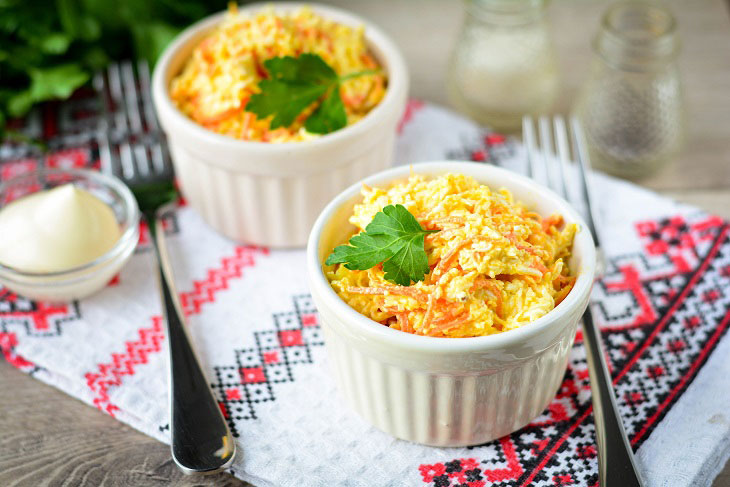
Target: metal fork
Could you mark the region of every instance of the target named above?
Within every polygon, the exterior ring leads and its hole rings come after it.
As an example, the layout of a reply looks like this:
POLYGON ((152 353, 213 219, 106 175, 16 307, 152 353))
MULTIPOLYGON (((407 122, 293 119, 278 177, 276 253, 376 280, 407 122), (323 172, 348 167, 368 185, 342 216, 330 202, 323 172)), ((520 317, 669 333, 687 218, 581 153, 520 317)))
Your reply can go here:
POLYGON ((174 175, 165 140, 159 128, 151 102, 149 88, 149 68, 146 63, 139 63, 136 72, 131 62, 112 64, 105 73, 98 73, 94 79, 94 85, 101 99, 104 112, 97 136, 102 170, 121 178, 133 192, 146 222, 157 259, 157 275, 164 306, 164 316, 167 323, 169 358, 168 378, 171 420, 172 454, 175 463, 186 473, 213 473, 228 467, 232 463, 235 452, 235 442, 200 365, 186 330, 184 316, 174 285, 174 277, 165 244, 165 236, 161 218, 175 201, 177 194, 173 182, 174 175))
MULTIPOLYGON (((570 142, 564 118, 558 116, 554 117, 551 124, 549 118, 543 116, 537 121, 539 145, 536 140, 534 123, 530 116, 523 119, 523 140, 527 149, 529 175, 536 179, 543 179, 555 191, 578 207, 582 207, 588 228, 596 244, 599 275, 606 268, 596 224, 595 208, 588 180, 590 165, 581 125, 575 117, 570 119, 570 142), (571 184, 572 176, 576 172, 581 195, 574 195, 571 184), (577 170, 573 170, 571 160, 571 141, 573 157, 578 161, 577 170), (553 162, 557 155, 558 163, 553 162)), ((594 321, 589 304, 583 317, 583 334, 590 379, 598 452, 599 484, 603 487, 639 487, 643 485, 635 464, 632 450, 617 407, 611 378, 606 365, 600 341, 600 332, 594 321)))

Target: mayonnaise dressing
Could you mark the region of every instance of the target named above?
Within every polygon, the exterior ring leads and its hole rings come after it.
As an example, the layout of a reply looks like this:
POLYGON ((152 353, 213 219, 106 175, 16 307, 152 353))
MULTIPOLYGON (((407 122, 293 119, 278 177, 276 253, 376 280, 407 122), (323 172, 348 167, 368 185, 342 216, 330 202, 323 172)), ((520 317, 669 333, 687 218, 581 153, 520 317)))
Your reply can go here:
POLYGON ((50 190, 41 191, 21 198, 0 209, 0 263, 25 272, 54 272, 67 270, 90 262, 108 252, 120 238, 120 229, 112 209, 106 204, 87 191, 69 183, 50 190))

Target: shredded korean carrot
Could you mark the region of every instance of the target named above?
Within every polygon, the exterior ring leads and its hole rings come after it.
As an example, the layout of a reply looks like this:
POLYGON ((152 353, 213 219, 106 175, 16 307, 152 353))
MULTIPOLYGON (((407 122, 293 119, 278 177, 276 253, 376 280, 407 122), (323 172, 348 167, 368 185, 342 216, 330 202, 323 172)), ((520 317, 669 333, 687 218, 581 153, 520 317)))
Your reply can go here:
POLYGON ((563 222, 563 217, 557 214, 556 215, 552 215, 542 220, 542 228, 544 232, 548 233, 551 227, 556 226, 554 227, 559 227, 563 222))
POLYGON ((396 318, 401 330, 408 333, 413 333, 413 329, 409 321, 408 316, 408 312, 401 312, 396 314, 396 318))
POLYGON ((569 283, 571 284, 567 285, 560 290, 556 294, 554 298, 555 300, 555 307, 559 304, 565 299, 572 289, 574 285, 574 283, 569 283))
POLYGON ((244 107, 240 106, 236 106, 213 115, 207 116, 203 116, 201 112, 198 116, 198 121, 203 125, 214 125, 242 111, 244 107))
MULTIPOLYGON (((448 239, 450 234, 456 231, 462 230, 465 227, 460 226, 452 228, 445 229, 441 229, 436 233, 432 233, 425 236, 425 241, 430 243, 436 240, 443 240, 448 239)), ((429 230, 431 230, 435 228, 424 227, 429 230)))
POLYGON ((468 238, 460 242, 442 258, 432 273, 432 280, 438 278, 448 269, 451 264, 453 260, 463 248, 473 243, 474 238, 468 238))
POLYGON ((346 106, 353 107, 361 104, 365 97, 364 95, 360 94, 352 95, 342 94, 341 97, 343 101, 346 106))
POLYGON ((452 224, 464 224, 465 222, 464 218, 460 217, 446 217, 448 218, 444 218, 433 220, 432 223, 437 224, 451 223, 452 224))
POLYGON ((568 276, 560 274, 553 281, 554 286, 558 288, 568 284, 572 285, 576 280, 578 278, 575 276, 568 276))
POLYGON ((430 336, 435 336, 442 335, 448 330, 469 321, 470 318, 468 309, 458 314, 451 313, 451 312, 439 318, 432 321, 432 326, 427 333, 430 336))
POLYGON ((361 55, 361 60, 365 66, 366 66, 370 69, 373 69, 377 67, 377 64, 373 58, 373 57, 366 53, 361 55))
POLYGON ((513 232, 509 232, 503 235, 514 245, 519 249, 527 252, 533 255, 537 255, 538 251, 537 249, 530 245, 525 245, 519 242, 519 240, 513 232))
POLYGON ((504 315, 502 314, 503 308, 502 293, 499 287, 494 280, 487 278, 481 275, 474 283, 474 289, 486 288, 490 293, 494 295, 496 303, 496 307, 495 312, 500 318, 504 315))
POLYGON ((380 287, 347 287, 346 291, 350 293, 356 294, 385 295, 389 294, 407 296, 420 301, 427 301, 427 296, 422 292, 416 289, 404 286, 384 286, 380 287))
POLYGON ((249 112, 245 112, 244 118, 243 125, 241 129, 240 138, 244 140, 249 140, 248 132, 254 120, 255 116, 249 112))
POLYGON ((428 297, 426 312, 425 312, 421 328, 425 330, 430 324, 431 319, 433 315, 434 305, 435 298, 432 292, 428 297))
POLYGON ((540 259, 535 259, 534 263, 529 267, 531 267, 537 270, 544 275, 546 273, 549 271, 548 269, 543 263, 540 259))

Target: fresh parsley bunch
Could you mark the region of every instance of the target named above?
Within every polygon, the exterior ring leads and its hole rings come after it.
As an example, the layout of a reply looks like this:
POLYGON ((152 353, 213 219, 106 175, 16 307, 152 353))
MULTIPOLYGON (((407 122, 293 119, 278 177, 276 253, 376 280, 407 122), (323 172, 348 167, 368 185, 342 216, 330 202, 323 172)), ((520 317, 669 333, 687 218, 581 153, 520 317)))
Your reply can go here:
POLYGON ((3 129, 8 118, 24 116, 34 104, 47 100, 67 98, 79 87, 86 83, 94 73, 112 60, 129 58, 146 59, 152 64, 167 44, 186 25, 226 6, 226 0, 126 0, 122 2, 111 2, 107 0, 0 0, 0 141, 4 135, 3 129))
POLYGON ((329 265, 343 263, 350 270, 366 270, 382 263, 385 279, 402 286, 408 286, 413 281, 417 282, 422 281, 430 270, 424 246, 425 235, 439 231, 423 229, 414 216, 403 205, 387 205, 380 211, 360 234, 354 236, 349 240, 349 244, 336 247, 324 264, 329 265))
POLYGON ((253 113, 259 118, 265 118, 273 115, 270 125, 271 129, 290 126, 303 111, 319 100, 320 104, 306 120, 304 126, 309 133, 324 134, 335 131, 347 125, 347 118, 344 105, 339 91, 341 83, 352 78, 378 73, 378 70, 365 70, 340 76, 317 54, 305 53, 296 57, 288 56, 271 58, 262 63, 269 77, 259 83, 260 92, 250 98, 245 109, 253 113))

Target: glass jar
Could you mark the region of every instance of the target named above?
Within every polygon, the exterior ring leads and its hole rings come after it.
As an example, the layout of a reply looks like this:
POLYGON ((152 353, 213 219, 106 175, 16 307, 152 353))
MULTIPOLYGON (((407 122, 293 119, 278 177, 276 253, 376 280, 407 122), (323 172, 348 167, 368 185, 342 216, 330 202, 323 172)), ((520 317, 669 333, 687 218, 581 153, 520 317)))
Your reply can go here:
POLYGON ((534 115, 548 111, 557 95, 558 78, 553 46, 544 16, 545 0, 466 0, 466 20, 453 53, 447 82, 450 101, 460 110, 479 122, 497 130, 509 132, 520 130, 522 116, 529 114, 534 115))
POLYGON ((589 78, 578 100, 575 110, 583 125, 593 166, 615 175, 632 178, 648 174, 671 160, 681 147, 684 133, 684 114, 682 90, 675 60, 678 52, 678 42, 675 19, 666 8, 650 2, 620 2, 609 8, 604 15, 600 29, 594 41, 595 54, 589 78))

